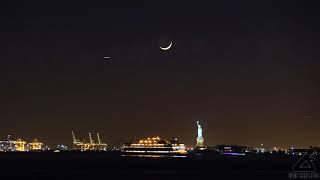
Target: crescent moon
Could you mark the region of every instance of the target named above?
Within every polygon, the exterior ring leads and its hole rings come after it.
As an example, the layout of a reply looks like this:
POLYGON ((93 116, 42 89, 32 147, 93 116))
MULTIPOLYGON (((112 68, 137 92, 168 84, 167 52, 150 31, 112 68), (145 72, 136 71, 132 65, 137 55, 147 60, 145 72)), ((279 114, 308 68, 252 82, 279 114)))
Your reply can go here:
POLYGON ((170 49, 173 43, 172 44, 172 40, 169 45, 170 46, 164 47, 159 46, 161 47, 159 48, 165 51, 170 49))

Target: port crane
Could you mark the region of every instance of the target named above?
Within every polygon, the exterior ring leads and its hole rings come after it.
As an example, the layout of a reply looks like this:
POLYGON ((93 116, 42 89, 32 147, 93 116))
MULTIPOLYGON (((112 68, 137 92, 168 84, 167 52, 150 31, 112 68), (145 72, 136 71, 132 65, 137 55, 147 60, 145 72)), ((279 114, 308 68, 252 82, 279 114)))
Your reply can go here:
POLYGON ((100 139, 99 133, 97 133, 97 139, 98 143, 95 143, 92 137, 91 133, 87 133, 89 134, 89 143, 86 143, 81 141, 77 139, 76 138, 74 133, 72 130, 73 144, 73 148, 74 150, 87 151, 106 151, 107 147, 107 145, 106 143, 102 143, 100 139))

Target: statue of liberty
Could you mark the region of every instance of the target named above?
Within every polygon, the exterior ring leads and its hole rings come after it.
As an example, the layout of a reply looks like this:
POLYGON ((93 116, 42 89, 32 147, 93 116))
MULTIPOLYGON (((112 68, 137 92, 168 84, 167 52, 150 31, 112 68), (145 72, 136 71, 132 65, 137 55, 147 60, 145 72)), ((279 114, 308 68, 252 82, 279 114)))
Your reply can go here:
POLYGON ((204 139, 202 135, 202 128, 200 124, 199 125, 199 121, 197 121, 198 132, 197 130, 198 134, 197 141, 197 147, 204 147, 204 139))
POLYGON ((199 125, 199 121, 197 121, 198 131, 198 137, 202 137, 202 129, 200 123, 199 125))

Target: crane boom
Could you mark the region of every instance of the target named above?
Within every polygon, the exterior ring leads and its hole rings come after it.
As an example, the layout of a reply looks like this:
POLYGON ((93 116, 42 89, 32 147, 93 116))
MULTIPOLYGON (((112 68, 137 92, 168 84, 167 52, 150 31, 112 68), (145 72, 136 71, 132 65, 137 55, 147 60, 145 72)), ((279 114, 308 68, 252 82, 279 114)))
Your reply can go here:
POLYGON ((94 144, 93 143, 92 137, 90 132, 89 135, 90 144, 94 144))
POLYGON ((72 129, 73 142, 76 142, 76 139, 73 131, 72 129))
POLYGON ((97 138, 99 146, 101 143, 100 136, 99 138, 99 133, 97 133, 97 138))

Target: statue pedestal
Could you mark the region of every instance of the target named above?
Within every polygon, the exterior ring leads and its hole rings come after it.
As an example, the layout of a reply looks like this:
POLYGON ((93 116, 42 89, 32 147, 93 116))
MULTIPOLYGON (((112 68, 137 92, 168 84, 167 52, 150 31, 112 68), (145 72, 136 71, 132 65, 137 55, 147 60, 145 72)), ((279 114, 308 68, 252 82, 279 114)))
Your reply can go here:
POLYGON ((204 146, 204 139, 201 135, 201 137, 197 137, 197 142, 196 146, 199 148, 205 147, 204 146))

